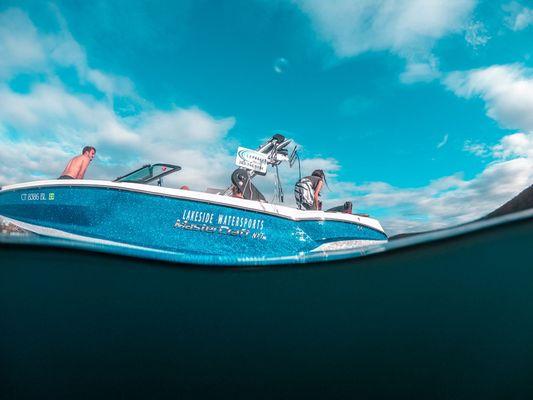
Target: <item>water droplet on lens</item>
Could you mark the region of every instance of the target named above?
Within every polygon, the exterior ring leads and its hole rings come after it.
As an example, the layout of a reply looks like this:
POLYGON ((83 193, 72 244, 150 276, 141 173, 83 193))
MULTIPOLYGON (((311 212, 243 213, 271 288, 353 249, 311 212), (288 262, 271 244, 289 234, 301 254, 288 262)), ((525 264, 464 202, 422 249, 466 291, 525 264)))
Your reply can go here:
POLYGON ((289 65, 289 64, 288 60, 282 57, 281 57, 277 59, 276 59, 273 67, 275 72, 279 74, 283 74, 287 72, 289 65))

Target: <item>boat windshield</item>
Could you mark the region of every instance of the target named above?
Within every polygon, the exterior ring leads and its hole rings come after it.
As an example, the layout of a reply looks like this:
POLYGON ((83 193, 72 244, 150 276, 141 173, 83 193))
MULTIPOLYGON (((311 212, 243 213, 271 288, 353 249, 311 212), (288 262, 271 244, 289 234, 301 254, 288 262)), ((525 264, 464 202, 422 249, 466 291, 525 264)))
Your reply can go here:
POLYGON ((113 181, 118 182, 128 182, 148 184, 165 176, 181 170, 180 166, 169 164, 158 163, 156 164, 149 164, 142 167, 127 174, 117 178, 113 181))

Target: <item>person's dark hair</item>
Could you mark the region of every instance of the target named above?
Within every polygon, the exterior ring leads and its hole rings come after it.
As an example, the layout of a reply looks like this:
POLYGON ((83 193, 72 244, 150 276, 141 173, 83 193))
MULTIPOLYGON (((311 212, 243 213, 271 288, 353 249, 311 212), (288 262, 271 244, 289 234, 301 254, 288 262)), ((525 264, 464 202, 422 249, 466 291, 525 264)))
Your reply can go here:
POLYGON ((312 172, 312 176, 318 177, 322 179, 328 188, 329 190, 329 186, 327 181, 326 178, 325 172, 321 169, 317 169, 312 172))
POLYGON ((323 170, 321 169, 317 169, 312 172, 312 176, 321 177, 319 178, 325 179, 325 174, 323 170))
POLYGON ((94 150, 96 153, 96 149, 92 146, 85 146, 82 151, 82 155, 83 154, 86 152, 91 152, 89 151, 94 150))

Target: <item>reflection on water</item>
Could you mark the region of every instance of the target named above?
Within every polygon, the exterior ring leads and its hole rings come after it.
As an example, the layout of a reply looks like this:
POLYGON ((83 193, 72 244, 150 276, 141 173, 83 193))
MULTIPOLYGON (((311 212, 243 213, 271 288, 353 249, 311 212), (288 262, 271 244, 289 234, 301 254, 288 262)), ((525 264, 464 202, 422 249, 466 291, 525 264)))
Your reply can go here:
POLYGON ((11 236, 24 236, 31 235, 31 233, 24 230, 0 218, 0 235, 11 236))

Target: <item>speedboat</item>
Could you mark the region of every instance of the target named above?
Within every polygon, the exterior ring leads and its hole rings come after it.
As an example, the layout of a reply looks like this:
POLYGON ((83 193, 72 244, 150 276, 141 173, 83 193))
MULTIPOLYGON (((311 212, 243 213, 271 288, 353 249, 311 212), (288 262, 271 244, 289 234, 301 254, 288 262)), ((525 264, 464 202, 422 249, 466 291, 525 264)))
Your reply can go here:
MULTIPOLYGON (((202 192, 166 187, 162 184, 165 177, 182 169, 177 165, 162 163, 146 165, 111 181, 101 180, 44 180, 10 185, 0 188, 0 217, 21 228, 39 235, 99 244, 205 256, 232 256, 238 259, 286 257, 349 246, 364 246, 386 242, 388 237, 378 221, 365 215, 352 214, 341 207, 328 211, 306 211, 268 202, 252 182, 256 175, 265 175, 268 166, 275 168, 278 182, 277 166, 287 160, 292 166, 297 155, 296 146, 289 156, 287 147, 290 142, 281 135, 275 135, 256 150, 239 147, 236 160, 237 168, 231 176, 232 186, 216 192, 202 192), (242 197, 233 197, 231 191, 238 187, 242 197)), ((280 183, 277 187, 278 198, 284 200, 280 183)))

